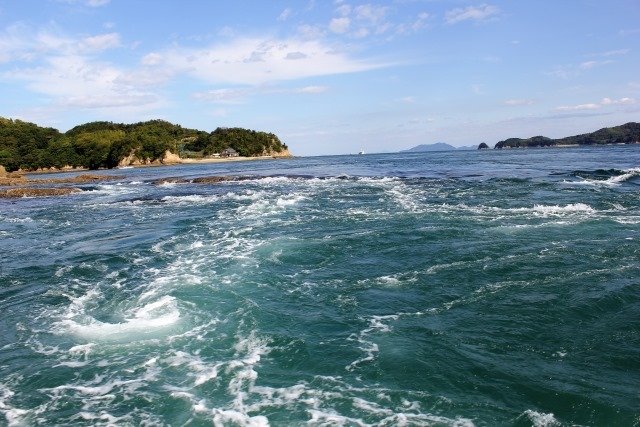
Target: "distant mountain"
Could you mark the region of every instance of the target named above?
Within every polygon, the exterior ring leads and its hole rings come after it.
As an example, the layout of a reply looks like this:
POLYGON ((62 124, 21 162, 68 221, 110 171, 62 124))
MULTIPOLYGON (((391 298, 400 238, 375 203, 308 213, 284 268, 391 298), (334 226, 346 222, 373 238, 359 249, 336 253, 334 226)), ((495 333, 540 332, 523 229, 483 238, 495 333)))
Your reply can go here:
POLYGON ((422 144, 407 150, 403 150, 400 152, 426 152, 441 151, 464 150, 476 150, 478 146, 476 145, 460 147, 457 148, 449 144, 438 142, 439 143, 427 144, 422 144))
POLYGON ((422 144, 407 150, 403 150, 400 152, 414 152, 437 151, 445 151, 456 150, 455 147, 445 143, 439 142, 440 143, 428 144, 422 144))

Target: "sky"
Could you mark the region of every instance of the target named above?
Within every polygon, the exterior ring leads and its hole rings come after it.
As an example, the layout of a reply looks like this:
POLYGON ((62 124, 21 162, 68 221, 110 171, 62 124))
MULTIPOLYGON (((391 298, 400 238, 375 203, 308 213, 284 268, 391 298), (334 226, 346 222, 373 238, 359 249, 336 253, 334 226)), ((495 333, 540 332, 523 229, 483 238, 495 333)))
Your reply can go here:
POLYGON ((506 138, 544 135, 555 139, 640 120, 640 0, 364 0, 0 0, 0 116, 32 122, 64 131, 84 123, 101 120, 129 123, 158 119, 209 132, 219 127, 239 127, 275 133, 295 155, 304 156, 401 151, 418 145, 442 142, 458 147, 497 142, 506 138))

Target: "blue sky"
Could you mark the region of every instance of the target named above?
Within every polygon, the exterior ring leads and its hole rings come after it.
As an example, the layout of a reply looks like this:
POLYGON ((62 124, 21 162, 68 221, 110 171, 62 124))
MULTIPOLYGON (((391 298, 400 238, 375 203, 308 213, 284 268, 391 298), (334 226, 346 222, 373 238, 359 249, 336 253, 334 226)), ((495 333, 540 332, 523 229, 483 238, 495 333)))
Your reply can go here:
POLYGON ((66 131, 76 125, 97 120, 129 123, 158 118, 187 127, 210 131, 218 127, 242 127, 276 133, 296 156, 396 151, 422 144, 445 142, 458 147, 487 142, 490 146, 507 137, 567 136, 640 120, 640 2, 636 0, 498 0, 494 1, 440 0, 361 1, 357 0, 154 0, 0 0, 0 115, 66 131))

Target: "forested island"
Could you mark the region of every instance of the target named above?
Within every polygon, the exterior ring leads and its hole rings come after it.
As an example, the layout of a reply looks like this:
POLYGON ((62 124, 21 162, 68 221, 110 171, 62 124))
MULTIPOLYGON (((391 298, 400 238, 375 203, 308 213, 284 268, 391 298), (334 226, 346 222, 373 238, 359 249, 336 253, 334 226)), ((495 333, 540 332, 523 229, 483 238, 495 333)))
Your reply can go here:
POLYGON ((90 169, 111 168, 136 164, 162 163, 167 156, 197 158, 208 157, 232 148, 239 156, 247 157, 270 156, 290 157, 287 146, 275 134, 239 128, 218 128, 212 132, 190 129, 162 120, 154 120, 132 124, 123 124, 104 121, 93 122, 77 126, 64 133, 49 127, 42 127, 32 123, 0 117, 0 164, 8 171, 33 171, 41 169, 85 168, 90 169))
POLYGON ((627 144, 640 143, 640 123, 631 122, 623 125, 601 129, 594 132, 557 139, 553 139, 542 136, 537 136, 525 139, 517 138, 510 138, 496 143, 494 149, 521 148, 567 146, 599 145, 614 144, 627 144))

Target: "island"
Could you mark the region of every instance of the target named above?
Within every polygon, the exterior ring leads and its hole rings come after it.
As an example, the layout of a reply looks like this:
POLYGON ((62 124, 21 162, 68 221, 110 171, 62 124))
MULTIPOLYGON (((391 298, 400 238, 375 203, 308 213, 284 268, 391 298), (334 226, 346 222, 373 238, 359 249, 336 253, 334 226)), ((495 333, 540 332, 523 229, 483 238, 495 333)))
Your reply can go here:
POLYGON ((63 133, 53 128, 39 126, 33 123, 0 117, 0 164, 7 172, 24 171, 76 169, 107 169, 140 165, 182 163, 203 159, 232 158, 291 157, 287 147, 275 134, 239 128, 219 127, 212 132, 190 129, 162 120, 153 120, 131 124, 123 124, 104 121, 93 122, 77 126, 63 133))
POLYGON ((496 143, 495 149, 525 148, 540 147, 556 147, 617 144, 635 144, 640 143, 640 123, 630 122, 623 125, 613 127, 603 128, 594 132, 588 133, 557 139, 553 139, 542 136, 536 136, 524 139, 520 138, 510 138, 496 143))

